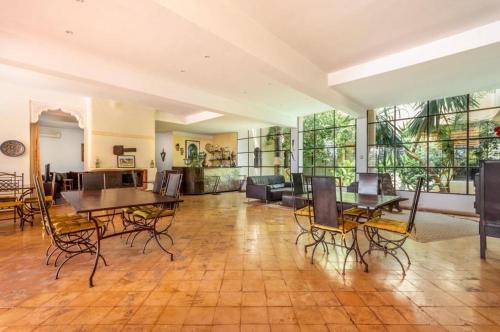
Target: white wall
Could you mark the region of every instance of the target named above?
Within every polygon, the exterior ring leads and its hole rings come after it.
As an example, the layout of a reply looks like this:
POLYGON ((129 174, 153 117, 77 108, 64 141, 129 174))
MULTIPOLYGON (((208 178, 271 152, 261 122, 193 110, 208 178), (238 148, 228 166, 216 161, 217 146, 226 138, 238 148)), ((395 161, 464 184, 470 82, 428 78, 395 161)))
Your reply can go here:
POLYGON ((26 148, 24 155, 17 157, 9 157, 0 152, 0 172, 15 172, 18 174, 24 173, 26 182, 29 182, 30 160, 30 123, 29 100, 16 86, 0 82, 0 143, 9 140, 17 140, 24 144, 26 148))
POLYGON ((91 99, 90 113, 87 130, 90 134, 86 141, 90 148, 86 151, 88 156, 86 163, 89 170, 95 168, 96 158, 100 159, 100 168, 117 168, 117 157, 113 153, 113 146, 118 145, 122 145, 126 148, 136 148, 136 152, 126 153, 135 156, 137 168, 149 168, 151 160, 155 161, 155 110, 151 108, 137 105, 109 100, 95 99, 91 99))
POLYGON ((159 171, 167 170, 171 170, 173 165, 173 135, 171 131, 167 133, 156 133, 155 138, 155 152, 156 166, 159 171), (165 156, 165 160, 162 162, 160 154, 162 150, 164 150, 166 155, 165 156))
POLYGON ((30 175, 30 102, 33 101, 51 105, 51 104, 67 106, 71 108, 84 108, 85 105, 84 98, 79 96, 15 84, 5 81, 0 81, 0 143, 6 140, 17 140, 23 143, 26 147, 26 151, 24 155, 19 157, 8 157, 0 153, 0 171, 9 172, 24 173, 26 183, 31 182, 30 175))
POLYGON ((58 172, 66 172, 70 171, 77 172, 84 170, 84 164, 81 160, 81 145, 84 141, 84 131, 79 128, 64 128, 44 127, 40 126, 40 169, 44 170, 45 164, 50 163, 51 167, 51 171, 58 172), (47 137, 42 134, 47 133, 57 133, 58 131, 61 135, 60 138, 51 137, 47 137))
MULTIPOLYGON (((421 193, 419 208, 436 210, 443 211, 457 212, 466 214, 475 213, 474 204, 475 199, 474 195, 441 194, 437 193, 421 193)), ((410 199, 401 205, 410 207, 412 202, 414 193, 405 191, 398 191, 397 194, 410 199)))

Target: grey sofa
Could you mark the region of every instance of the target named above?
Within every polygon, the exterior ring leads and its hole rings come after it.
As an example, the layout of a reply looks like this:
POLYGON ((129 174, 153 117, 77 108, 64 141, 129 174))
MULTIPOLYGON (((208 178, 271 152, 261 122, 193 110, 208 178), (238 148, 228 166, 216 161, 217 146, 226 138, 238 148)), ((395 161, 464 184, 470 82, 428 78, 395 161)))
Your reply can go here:
POLYGON ((291 183, 285 181, 284 176, 276 175, 278 176, 250 176, 247 178, 246 193, 246 197, 266 201, 281 201, 283 193, 293 192, 292 191, 291 183))

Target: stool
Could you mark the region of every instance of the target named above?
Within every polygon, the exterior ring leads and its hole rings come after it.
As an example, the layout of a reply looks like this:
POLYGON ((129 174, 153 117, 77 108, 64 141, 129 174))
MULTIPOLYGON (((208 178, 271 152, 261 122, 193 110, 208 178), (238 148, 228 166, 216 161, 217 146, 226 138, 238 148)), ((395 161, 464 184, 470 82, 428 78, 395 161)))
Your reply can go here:
POLYGON ((63 190, 65 191, 69 191, 73 189, 73 179, 63 179, 63 190))

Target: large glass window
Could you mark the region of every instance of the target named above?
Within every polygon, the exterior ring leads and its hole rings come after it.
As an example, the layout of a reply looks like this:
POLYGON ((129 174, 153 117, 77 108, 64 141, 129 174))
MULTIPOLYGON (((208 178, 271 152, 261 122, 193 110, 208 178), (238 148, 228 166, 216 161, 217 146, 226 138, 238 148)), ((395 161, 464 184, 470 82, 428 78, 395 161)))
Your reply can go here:
POLYGON ((347 185, 355 180, 356 166, 356 122, 355 118, 340 111, 334 110, 299 118, 299 170, 306 175, 327 176, 336 176, 341 177, 343 185, 347 185))
POLYGON ((290 128, 278 127, 268 127, 270 128, 254 129, 238 133, 238 165, 241 175, 253 176, 262 175, 284 175, 288 178, 290 165, 291 149, 291 132, 290 128))
POLYGON ((368 111, 368 165, 369 171, 387 172, 394 176, 397 190, 413 190, 418 176, 426 177, 425 190, 431 192, 473 194, 473 175, 478 172, 480 160, 500 159, 500 137, 496 136, 494 128, 500 125, 500 89, 416 103, 393 106, 368 111))

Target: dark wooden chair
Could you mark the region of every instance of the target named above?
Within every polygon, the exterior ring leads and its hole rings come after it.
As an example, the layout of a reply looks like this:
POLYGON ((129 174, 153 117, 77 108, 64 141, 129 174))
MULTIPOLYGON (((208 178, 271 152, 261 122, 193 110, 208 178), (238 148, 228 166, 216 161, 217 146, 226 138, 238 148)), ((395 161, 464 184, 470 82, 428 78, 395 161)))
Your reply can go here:
MULTIPOLYGON (((359 173, 358 175, 359 179, 357 187, 357 193, 363 195, 371 195, 376 196, 380 193, 380 188, 379 175, 376 173, 359 173)), ((344 210, 344 216, 352 218, 358 222, 362 218, 367 219, 376 217, 380 217, 383 213, 379 210, 373 211, 369 211, 365 208, 352 207, 348 209, 344 210)))
POLYGON ((479 195, 477 204, 479 208, 480 218, 479 230, 480 238, 480 257, 485 260, 487 245, 487 236, 500 238, 500 161, 483 161, 481 164, 479 179, 479 195))
POLYGON ((310 233, 311 217, 313 211, 312 207, 307 204, 305 200, 296 198, 296 196, 305 194, 303 177, 303 173, 291 173, 292 191, 292 201, 294 212, 294 219, 300 230, 300 232, 296 238, 295 244, 297 244, 300 237, 306 234, 310 233), (303 225, 300 219, 306 219, 307 225, 303 225))
POLYGON ((409 256, 403 247, 405 242, 413 230, 415 225, 415 218, 417 210, 424 178, 420 177, 417 181, 417 183, 410 214, 408 222, 407 222, 385 218, 369 219, 363 226, 364 233, 369 242, 369 249, 362 254, 362 260, 365 264, 365 271, 368 271, 368 265, 364 260, 364 256, 367 254, 371 254, 372 251, 382 251, 385 255, 389 254, 390 256, 394 257, 401 267, 405 276, 406 270, 397 255, 400 250, 406 256, 408 263, 408 269, 411 264, 409 256))
MULTIPOLYGON (((315 242, 305 247, 313 246, 313 250, 311 258, 311 263, 313 263, 316 249, 320 243, 324 243, 326 233, 331 234, 332 238, 336 235, 341 235, 344 240, 347 235, 351 234, 353 240, 351 246, 344 246, 347 249, 344 260, 342 273, 345 274, 345 269, 348 256, 353 250, 356 256, 356 262, 358 259, 357 231, 358 226, 357 222, 350 220, 344 219, 342 213, 342 209, 340 209, 340 216, 337 204, 336 179, 331 177, 311 177, 312 198, 313 214, 312 213, 311 234, 315 242)), ((339 191, 340 194, 339 201, 342 206, 342 191, 339 191)))

